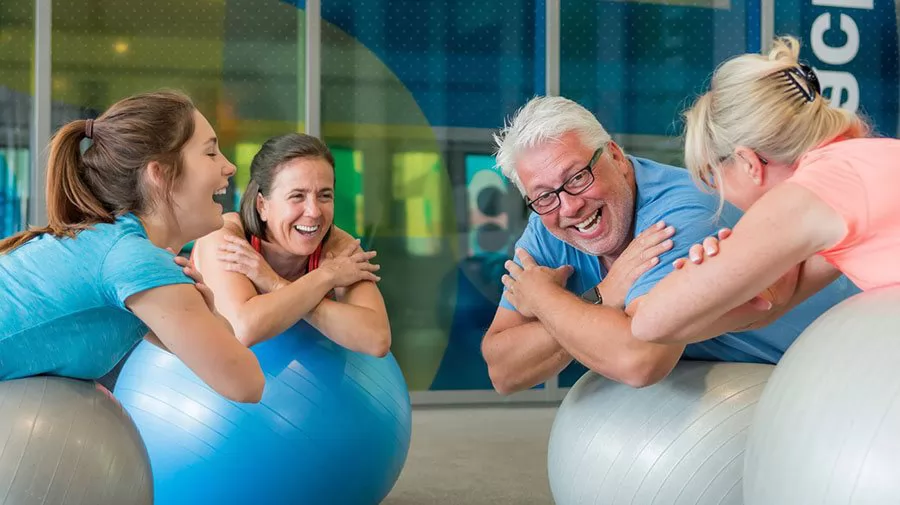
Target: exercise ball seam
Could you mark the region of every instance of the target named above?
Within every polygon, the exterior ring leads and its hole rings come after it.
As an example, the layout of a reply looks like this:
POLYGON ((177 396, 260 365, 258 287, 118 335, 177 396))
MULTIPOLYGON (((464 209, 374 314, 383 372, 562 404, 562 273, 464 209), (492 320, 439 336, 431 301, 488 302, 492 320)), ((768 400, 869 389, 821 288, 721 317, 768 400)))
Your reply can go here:
MULTIPOLYGON (((715 428, 721 426, 724 422, 732 418, 751 406, 745 405, 738 410, 732 413, 725 418, 722 423, 706 431, 703 436, 696 440, 688 452, 680 458, 670 470, 663 482, 666 482, 672 471, 684 458, 692 450, 698 446, 702 440, 706 439, 710 434, 715 432, 715 428)), ((694 417, 690 424, 684 427, 679 433, 683 433, 687 431, 703 418, 707 414, 730 399, 746 391, 745 389, 730 395, 722 399, 694 417)), ((647 471, 638 486, 638 490, 642 486, 645 479, 652 472, 659 460, 656 459, 647 471)), ((679 439, 675 436, 670 442, 661 452, 665 454, 670 447, 679 439)), ((717 387, 707 391, 706 393, 698 397, 698 401, 708 396, 709 392, 717 390, 722 385, 718 385, 717 387)), ((729 437, 726 442, 731 440, 741 432, 738 432, 729 437)), ((668 421, 671 423, 674 416, 668 421)), ((719 447, 724 446, 723 442, 719 447)))

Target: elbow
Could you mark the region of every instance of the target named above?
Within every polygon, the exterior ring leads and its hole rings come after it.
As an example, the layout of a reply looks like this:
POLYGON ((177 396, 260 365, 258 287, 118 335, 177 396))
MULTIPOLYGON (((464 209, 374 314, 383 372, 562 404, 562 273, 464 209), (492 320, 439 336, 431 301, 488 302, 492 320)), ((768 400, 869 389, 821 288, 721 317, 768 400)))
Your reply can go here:
POLYGON ((262 398, 265 386, 265 378, 262 371, 256 363, 255 369, 249 376, 234 384, 225 391, 220 391, 220 394, 233 402, 251 404, 260 402, 262 398))
POLYGON ((520 391, 526 389, 514 375, 514 368, 503 362, 492 344, 493 335, 489 330, 482 340, 481 350, 483 358, 487 366, 490 380, 495 391, 502 396, 507 396, 520 391))
POLYGON ((502 396, 507 396, 520 391, 526 389, 515 377, 511 368, 495 361, 485 355, 485 360, 487 364, 489 377, 495 391, 502 396))
POLYGON ((634 388, 645 388, 656 384, 666 378, 673 368, 674 364, 669 360, 660 359, 656 356, 636 356, 626 362, 627 363, 620 371, 617 381, 634 388))
POLYGON ((658 371, 650 369, 635 369, 623 374, 620 382, 633 388, 639 389, 651 386, 661 381, 668 373, 659 373, 658 371))
POLYGON ((235 394, 229 395, 226 397, 237 403, 251 404, 260 403, 264 389, 263 387, 250 387, 240 391, 236 391, 235 394))
POLYGON ((668 333, 668 328, 649 318, 636 315, 631 322, 631 332, 634 338, 644 342, 655 343, 671 343, 673 336, 668 333))
POLYGON ((524 389, 512 379, 509 374, 495 367, 489 366, 489 375, 492 385, 496 392, 502 396, 507 396, 524 389))
POLYGON ((391 342, 391 333, 389 329, 386 328, 373 333, 368 340, 368 344, 367 349, 363 352, 378 358, 383 358, 390 352, 391 342))
POLYGON ((249 348, 263 340, 257 331, 257 325, 245 318, 237 318, 231 322, 236 339, 246 347, 249 348))

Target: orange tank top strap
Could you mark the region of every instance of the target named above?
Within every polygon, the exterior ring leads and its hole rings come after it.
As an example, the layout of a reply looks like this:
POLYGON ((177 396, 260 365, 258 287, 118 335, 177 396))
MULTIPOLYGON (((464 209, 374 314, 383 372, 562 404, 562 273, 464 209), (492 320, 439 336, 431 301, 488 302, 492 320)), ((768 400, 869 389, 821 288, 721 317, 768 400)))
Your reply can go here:
MULTIPOLYGON (((307 270, 307 274, 320 266, 324 245, 324 241, 319 245, 308 259, 307 270)), ((250 243, 253 248, 256 252, 261 253, 261 242, 259 238, 255 236, 251 236, 250 243)))
POLYGON ((256 236, 252 235, 250 239, 250 244, 253 249, 258 253, 261 253, 261 243, 260 239, 256 236))
POLYGON ((310 257, 307 268, 307 272, 310 272, 318 268, 321 262, 321 257, 323 250, 324 242, 319 244, 319 245, 310 257))

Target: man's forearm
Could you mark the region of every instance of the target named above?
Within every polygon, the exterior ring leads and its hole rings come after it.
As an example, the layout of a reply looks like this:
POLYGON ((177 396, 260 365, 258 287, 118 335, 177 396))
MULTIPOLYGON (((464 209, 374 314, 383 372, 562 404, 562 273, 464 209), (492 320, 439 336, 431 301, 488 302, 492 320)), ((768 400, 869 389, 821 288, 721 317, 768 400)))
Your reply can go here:
POLYGON ((676 364, 684 349, 684 345, 668 345, 643 342, 635 339, 631 333, 631 319, 624 311, 611 307, 586 303, 575 295, 558 286, 553 291, 548 293, 536 315, 546 330, 572 357, 592 370, 611 379, 635 386, 644 386, 661 380, 676 364))
POLYGON ((496 390, 502 394, 508 394, 527 389, 543 382, 556 375, 572 361, 572 357, 549 334, 539 321, 532 321, 492 334, 486 335, 483 347, 483 354, 489 366, 490 376, 496 390))

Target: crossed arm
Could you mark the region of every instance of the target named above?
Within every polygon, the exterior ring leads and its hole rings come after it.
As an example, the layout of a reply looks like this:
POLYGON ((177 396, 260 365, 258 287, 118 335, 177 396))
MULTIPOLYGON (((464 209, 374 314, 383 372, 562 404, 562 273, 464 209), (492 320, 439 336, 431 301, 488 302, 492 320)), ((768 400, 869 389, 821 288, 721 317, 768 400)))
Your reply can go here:
POLYGON ((203 274, 205 281, 215 293, 219 311, 233 324, 237 338, 248 347, 275 336, 304 319, 330 339, 347 349, 383 357, 390 348, 391 334, 384 301, 374 281, 378 278, 364 265, 374 253, 353 252, 354 240, 350 235, 336 228, 325 249, 324 254, 343 255, 329 266, 325 265, 293 281, 287 281, 276 274, 260 255, 249 249, 239 224, 229 220, 224 228, 200 240, 196 247, 197 263, 203 274), (256 263, 255 270, 248 275, 228 266, 229 262, 219 260, 220 246, 242 241, 246 256, 238 260, 256 263), (337 301, 326 297, 333 290, 337 295, 337 301), (270 278, 265 282, 259 276, 270 278))
POLYGON ((846 233, 846 227, 838 214, 810 191, 796 184, 784 183, 764 195, 739 221, 730 237, 719 244, 719 253, 697 265, 689 263, 683 268, 668 275, 646 295, 640 311, 633 314, 631 329, 636 338, 649 342, 685 344, 709 339, 726 330, 742 329, 738 322, 743 304, 771 286, 797 265, 802 264, 796 288, 789 300, 762 320, 762 324, 772 320, 798 304, 837 278, 840 273, 819 258, 812 258, 816 253, 838 242, 846 233))
POLYGON ((126 306, 149 327, 150 331, 146 336, 147 340, 174 354, 215 391, 232 400, 240 402, 253 403, 260 401, 265 383, 264 376, 255 355, 235 339, 230 327, 208 304, 201 291, 189 284, 178 284, 159 287, 132 295, 126 301, 126 306))
MULTIPOLYGON (((623 310, 628 289, 641 274, 658 263, 657 255, 671 248, 670 237, 674 230, 658 228, 647 231, 631 244, 615 263, 600 286, 605 305, 596 305, 586 302, 562 287, 572 267, 554 269, 538 266, 526 251, 517 252, 524 268, 507 263, 511 276, 503 278, 507 288, 506 296, 518 310, 512 310, 500 307, 482 342, 482 350, 494 388, 503 395, 532 387, 557 374, 575 359, 596 372, 617 381, 637 387, 653 384, 666 376, 681 356, 684 346, 646 343, 633 338, 630 333, 630 319, 623 310)), ((642 303, 639 297, 628 305, 634 310, 642 303)))
MULTIPOLYGON (((642 387, 656 383, 670 372, 682 354, 684 346, 649 343, 632 338, 630 330, 630 319, 621 309, 587 303, 560 287, 546 287, 547 305, 535 317, 527 318, 516 311, 499 308, 494 320, 483 341, 482 352, 489 366, 489 372, 495 388, 500 394, 507 394, 532 387, 559 373, 575 359, 592 370, 611 379, 635 387, 642 387)), ((638 298, 631 305, 641 304, 638 298)))

